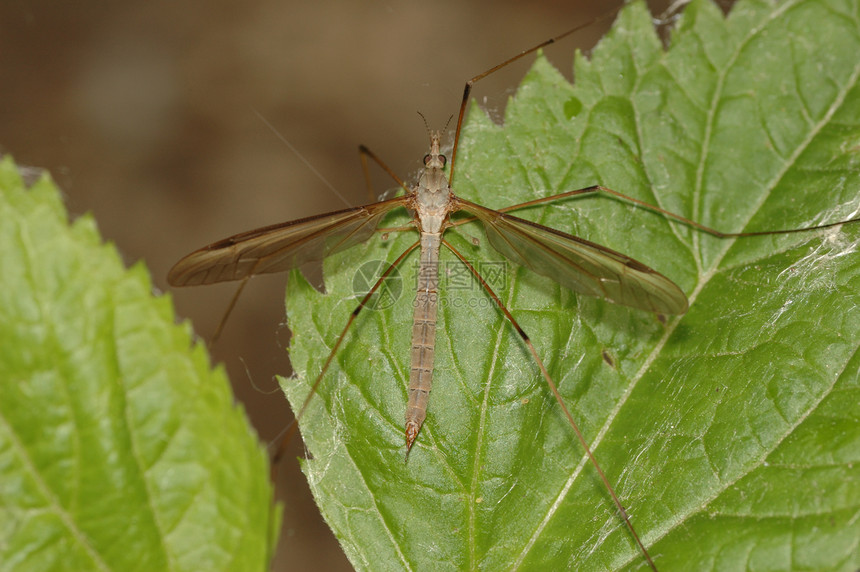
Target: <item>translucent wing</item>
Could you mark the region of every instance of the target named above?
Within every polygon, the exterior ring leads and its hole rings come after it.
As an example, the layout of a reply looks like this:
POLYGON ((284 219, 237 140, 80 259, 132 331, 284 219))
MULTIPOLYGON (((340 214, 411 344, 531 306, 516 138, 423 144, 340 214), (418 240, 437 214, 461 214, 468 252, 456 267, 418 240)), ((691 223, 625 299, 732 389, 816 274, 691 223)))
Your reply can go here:
POLYGON ((537 273, 551 278, 568 288, 582 294, 603 298, 615 303, 663 314, 684 314, 688 307, 686 296, 672 281, 636 260, 602 246, 563 232, 507 214, 498 212, 458 198, 461 209, 470 213, 482 222, 491 245, 509 259, 537 273))
POLYGON ((273 225, 238 234, 209 245, 186 256, 177 263, 168 274, 168 282, 173 286, 190 286, 242 279, 252 275, 285 271, 311 261, 320 261, 325 257, 367 240, 372 234, 383 216, 394 208, 404 204, 404 197, 399 197, 390 200, 273 225))

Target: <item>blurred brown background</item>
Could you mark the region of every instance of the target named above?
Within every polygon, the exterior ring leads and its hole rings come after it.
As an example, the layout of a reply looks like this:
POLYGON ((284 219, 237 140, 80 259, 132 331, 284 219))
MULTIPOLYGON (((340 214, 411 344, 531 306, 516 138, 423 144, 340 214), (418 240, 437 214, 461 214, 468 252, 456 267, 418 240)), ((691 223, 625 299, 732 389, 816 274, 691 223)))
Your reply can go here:
MULTIPOLYGON (((525 48, 604 12, 617 2, 414 1, 372 2, 277 2, 273 0, 178 2, 131 0, 108 3, 99 1, 5 0, 0 4, 0 152, 12 154, 19 163, 49 169, 62 188, 72 216, 94 212, 104 238, 115 243, 129 265, 143 259, 150 269, 157 289, 168 292, 165 276, 173 263, 191 250, 243 230, 345 207, 342 201, 257 116, 262 115, 351 205, 367 202, 356 146, 364 142, 409 181, 426 151, 427 137, 418 110, 438 129, 457 111, 465 80, 525 48)), ((227 366, 237 394, 264 442, 273 440, 292 417, 273 376, 291 374, 285 351, 290 336, 283 324, 283 276, 252 280, 212 357, 227 366)), ((279 496, 286 504, 283 536, 274 569, 350 569, 339 547, 318 513, 294 458, 304 453, 300 442, 293 443, 280 473, 279 496)), ((210 337, 234 289, 233 285, 171 291, 179 316, 192 319, 199 336, 210 337)), ((478 83, 474 96, 494 109, 501 108, 533 58, 478 83)), ((592 47, 609 23, 593 26, 547 52, 568 78, 573 46, 592 47)), ((664 10, 669 1, 650 2, 653 14, 664 10)))

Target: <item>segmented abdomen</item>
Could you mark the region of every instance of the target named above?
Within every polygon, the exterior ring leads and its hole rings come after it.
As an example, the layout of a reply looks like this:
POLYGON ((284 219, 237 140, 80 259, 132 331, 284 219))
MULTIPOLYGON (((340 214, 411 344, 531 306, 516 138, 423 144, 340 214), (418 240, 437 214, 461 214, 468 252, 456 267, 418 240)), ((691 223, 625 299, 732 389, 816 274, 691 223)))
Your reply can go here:
POLYGON ((435 348, 439 254, 441 234, 422 234, 418 285, 415 301, 412 335, 410 381, 408 389, 408 400, 406 414, 406 438, 407 450, 410 449, 426 417, 426 410, 432 383, 435 348))

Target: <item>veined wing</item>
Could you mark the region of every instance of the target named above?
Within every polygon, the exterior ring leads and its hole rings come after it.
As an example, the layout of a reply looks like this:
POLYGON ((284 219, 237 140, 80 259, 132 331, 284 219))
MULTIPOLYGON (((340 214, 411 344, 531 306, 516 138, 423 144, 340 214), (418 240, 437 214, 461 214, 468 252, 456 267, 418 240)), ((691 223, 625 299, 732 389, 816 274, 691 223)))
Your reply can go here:
POLYGON ((273 225, 238 234, 209 245, 186 256, 177 263, 168 274, 168 282, 173 286, 190 286, 242 279, 257 274, 280 272, 297 267, 307 262, 320 261, 326 256, 343 250, 366 240, 372 235, 382 217, 394 208, 404 205, 404 196, 389 200, 273 225))
POLYGON ((470 213, 482 222, 491 245, 509 259, 537 273, 551 278, 568 288, 582 294, 603 298, 615 303, 663 314, 684 314, 688 308, 687 297, 672 281, 636 260, 605 247, 563 232, 507 214, 498 212, 457 197, 460 208, 470 213))

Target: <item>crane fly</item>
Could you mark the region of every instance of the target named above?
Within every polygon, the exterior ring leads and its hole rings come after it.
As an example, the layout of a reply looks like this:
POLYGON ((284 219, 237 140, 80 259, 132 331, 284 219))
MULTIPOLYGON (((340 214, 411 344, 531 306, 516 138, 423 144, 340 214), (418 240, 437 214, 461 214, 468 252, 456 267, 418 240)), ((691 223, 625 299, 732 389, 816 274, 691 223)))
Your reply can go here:
MULTIPOLYGON (((610 196, 663 215, 680 223, 722 239, 824 229, 860 219, 784 231, 725 233, 700 224, 598 184, 499 209, 490 209, 454 194, 450 181, 455 181, 455 164, 464 116, 473 84, 499 69, 584 27, 580 26, 522 52, 466 82, 457 120, 450 166, 441 150, 442 133, 428 130, 429 148, 418 183, 408 186, 369 149, 361 147, 362 154, 379 164, 406 193, 386 200, 256 229, 221 240, 194 252, 179 261, 167 275, 171 286, 189 286, 247 279, 254 275, 287 271, 343 251, 373 237, 386 215, 401 207, 413 216, 409 224, 420 236, 388 266, 347 319, 296 417, 300 419, 337 353, 351 325, 386 278, 415 250, 419 250, 419 266, 411 338, 411 358, 404 431, 407 456, 418 438, 426 416, 434 367, 440 252, 443 248, 451 252, 476 280, 514 328, 538 369, 647 564, 656 571, 656 566, 613 487, 603 471, 533 343, 488 282, 457 248, 445 239, 444 232, 467 222, 478 221, 482 226, 490 246, 513 263, 550 278, 571 291, 659 315, 681 315, 689 309, 686 295, 673 281, 635 259, 601 245, 509 213, 515 210, 568 198, 590 195, 610 196), (455 213, 463 213, 467 218, 451 219, 455 213)), ((608 353, 603 358, 614 367, 608 353)))

